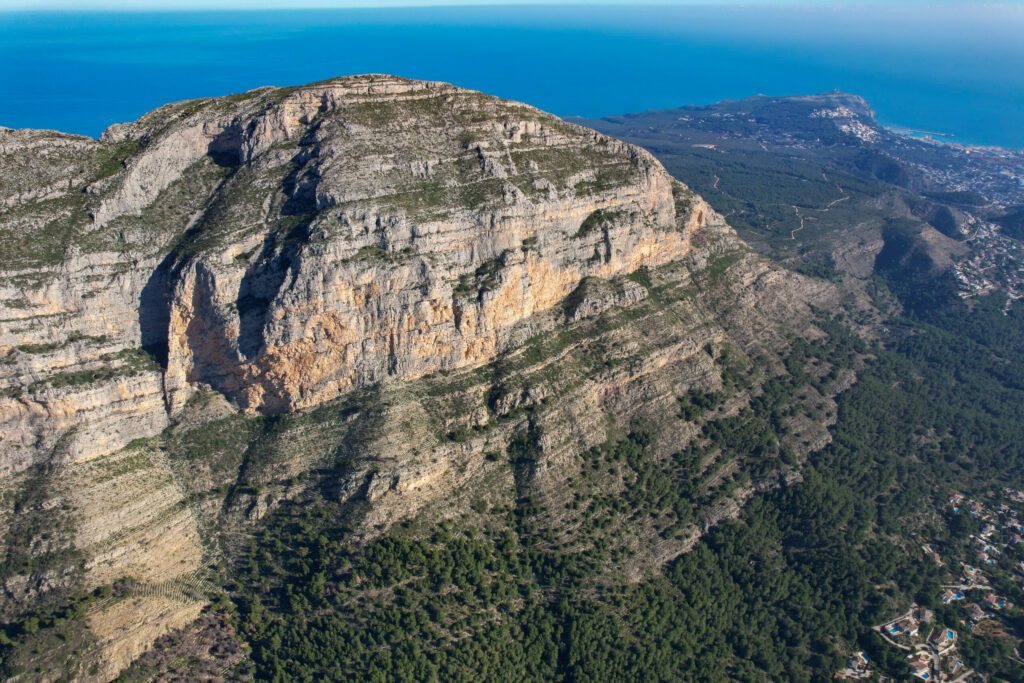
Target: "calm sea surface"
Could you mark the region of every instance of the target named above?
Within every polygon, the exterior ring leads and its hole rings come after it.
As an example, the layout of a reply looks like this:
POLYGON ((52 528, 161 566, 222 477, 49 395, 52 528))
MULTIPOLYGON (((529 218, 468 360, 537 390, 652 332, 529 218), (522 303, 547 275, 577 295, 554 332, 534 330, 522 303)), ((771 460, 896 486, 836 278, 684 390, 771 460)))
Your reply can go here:
POLYGON ((792 95, 839 89, 866 96, 884 123, 947 134, 961 142, 1024 148, 1024 8, 929 8, 918 5, 915 9, 847 8, 842 9, 665 7, 595 8, 584 7, 338 10, 176 13, 0 13, 0 125, 55 129, 97 136, 109 123, 130 120, 167 101, 243 91, 257 86, 297 84, 346 74, 378 72, 445 81, 533 104, 560 115, 598 116, 745 97, 753 94, 792 95))

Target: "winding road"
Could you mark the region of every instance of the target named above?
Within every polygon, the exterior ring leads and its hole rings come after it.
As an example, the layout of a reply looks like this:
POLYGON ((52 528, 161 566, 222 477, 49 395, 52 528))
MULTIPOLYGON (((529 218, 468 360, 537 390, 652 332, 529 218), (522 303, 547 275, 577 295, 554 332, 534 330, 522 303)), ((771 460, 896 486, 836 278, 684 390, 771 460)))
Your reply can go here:
MULTIPOLYGON (((838 183, 834 183, 836 188, 841 193, 840 197, 831 201, 823 209, 810 209, 823 213, 827 213, 836 205, 842 202, 850 199, 850 197, 838 183)), ((796 215, 800 222, 799 226, 791 231, 790 239, 795 240, 796 233, 804 229, 805 225, 805 218, 800 212, 799 206, 791 205, 796 215)), ((830 181, 824 171, 821 176, 827 181, 830 181)), ((716 190, 717 188, 717 174, 716 177, 716 190)))

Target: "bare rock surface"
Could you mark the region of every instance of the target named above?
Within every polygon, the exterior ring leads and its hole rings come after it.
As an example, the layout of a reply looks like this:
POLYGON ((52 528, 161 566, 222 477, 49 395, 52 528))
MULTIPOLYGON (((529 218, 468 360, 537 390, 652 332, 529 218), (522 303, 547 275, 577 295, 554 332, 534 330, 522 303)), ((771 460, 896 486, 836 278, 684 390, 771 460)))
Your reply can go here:
POLYGON ((160 430, 198 388, 210 387, 246 410, 271 413, 310 407, 361 387, 484 363, 521 342, 523 323, 558 304, 586 278, 606 278, 678 259, 711 213, 702 201, 678 187, 649 153, 518 104, 445 85, 367 75, 291 89, 264 89, 238 96, 173 104, 109 131, 99 141, 47 132, 3 130, 2 163, 10 171, 1 188, 0 249, 6 254, 0 325, 0 470, 20 470, 54 447, 70 460, 99 456, 160 430), (12 170, 31 160, 30 174, 12 170))

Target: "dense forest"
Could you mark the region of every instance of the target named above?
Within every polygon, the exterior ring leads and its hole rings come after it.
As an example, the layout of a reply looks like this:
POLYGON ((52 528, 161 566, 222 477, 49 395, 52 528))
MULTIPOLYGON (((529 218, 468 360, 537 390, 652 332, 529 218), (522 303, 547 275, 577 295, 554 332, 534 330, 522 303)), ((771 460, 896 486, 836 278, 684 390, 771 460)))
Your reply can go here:
MULTIPOLYGON (((352 507, 295 505, 276 514, 242 560, 232 594, 240 630, 252 645, 252 674, 270 680, 622 680, 830 680, 852 649, 867 649, 879 669, 901 679, 908 674, 898 651, 884 647, 871 628, 911 601, 941 609, 938 569, 917 550, 915 534, 954 539, 937 511, 951 490, 1021 484, 1024 435, 1024 317, 1018 305, 1005 314, 999 297, 979 300, 971 310, 917 306, 918 300, 907 296, 907 313, 888 320, 884 337, 867 342, 839 322, 823 320, 827 341, 794 344, 784 373, 738 415, 705 422, 702 439, 685 448, 668 465, 645 458, 646 436, 640 431, 587 453, 594 469, 628 473, 632 483, 620 496, 598 495, 578 502, 591 512, 579 533, 593 538, 585 553, 559 549, 557 529, 525 497, 508 507, 486 510, 485 523, 448 522, 431 529, 410 521, 360 548, 344 541, 360 510, 352 507), (828 383, 840 369, 857 367, 859 381, 839 398, 839 417, 831 443, 804 463, 801 481, 756 494, 737 520, 720 524, 656 575, 631 583, 608 575, 602 568, 630 560, 613 536, 599 533, 614 517, 651 514, 665 520, 663 535, 690 521, 701 496, 690 468, 695 450, 710 444, 761 460, 792 459, 782 444, 783 419, 801 386, 828 383), (820 378, 805 374, 811 359, 833 370, 820 378)), ((1006 648, 994 639, 975 638, 963 648, 972 666, 1020 681, 1024 670, 999 653, 1006 648)), ((681 405, 681 418, 692 419, 717 405, 715 394, 696 393, 681 405)), ((528 434, 506 454, 512 467, 530 449, 528 434)))

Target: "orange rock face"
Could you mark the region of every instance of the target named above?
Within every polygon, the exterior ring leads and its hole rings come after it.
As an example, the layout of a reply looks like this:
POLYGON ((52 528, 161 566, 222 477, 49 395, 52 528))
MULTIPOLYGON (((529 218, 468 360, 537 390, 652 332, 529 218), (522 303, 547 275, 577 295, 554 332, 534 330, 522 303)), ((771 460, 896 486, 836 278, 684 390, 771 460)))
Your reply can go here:
POLYGON ((534 317, 559 305, 587 278, 610 278, 678 259, 713 212, 672 179, 652 156, 637 148, 519 104, 442 84, 366 75, 290 89, 262 89, 236 97, 169 104, 132 123, 113 126, 97 141, 54 133, 11 131, 0 136, 0 162, 26 169, 13 185, 0 187, 0 201, 36 240, 65 240, 46 264, 33 251, 4 265, 13 270, 0 286, 0 299, 16 303, 0 323, 0 471, 19 470, 43 456, 77 461, 113 452, 134 439, 156 434, 196 391, 212 388, 246 411, 273 413, 309 407, 367 385, 484 364, 530 337, 534 317))
POLYGON ((250 411, 277 412, 312 406, 356 388, 391 379, 406 380, 437 372, 485 363, 516 344, 512 330, 563 301, 587 277, 609 278, 680 258, 711 211, 699 200, 675 201, 684 193, 648 153, 522 106, 445 85, 372 80, 308 87, 288 96, 255 123, 221 123, 221 130, 250 130, 237 141, 242 173, 257 175, 266 193, 243 192, 228 181, 220 190, 225 215, 255 217, 254 222, 229 225, 236 237, 180 260, 171 302, 166 383, 170 410, 177 410, 198 387, 210 386, 250 411), (273 157, 280 145, 263 137, 302 140, 294 155, 273 157), (237 243, 248 239, 256 254, 238 256, 237 243), (293 227, 283 235, 282 221, 293 227))

